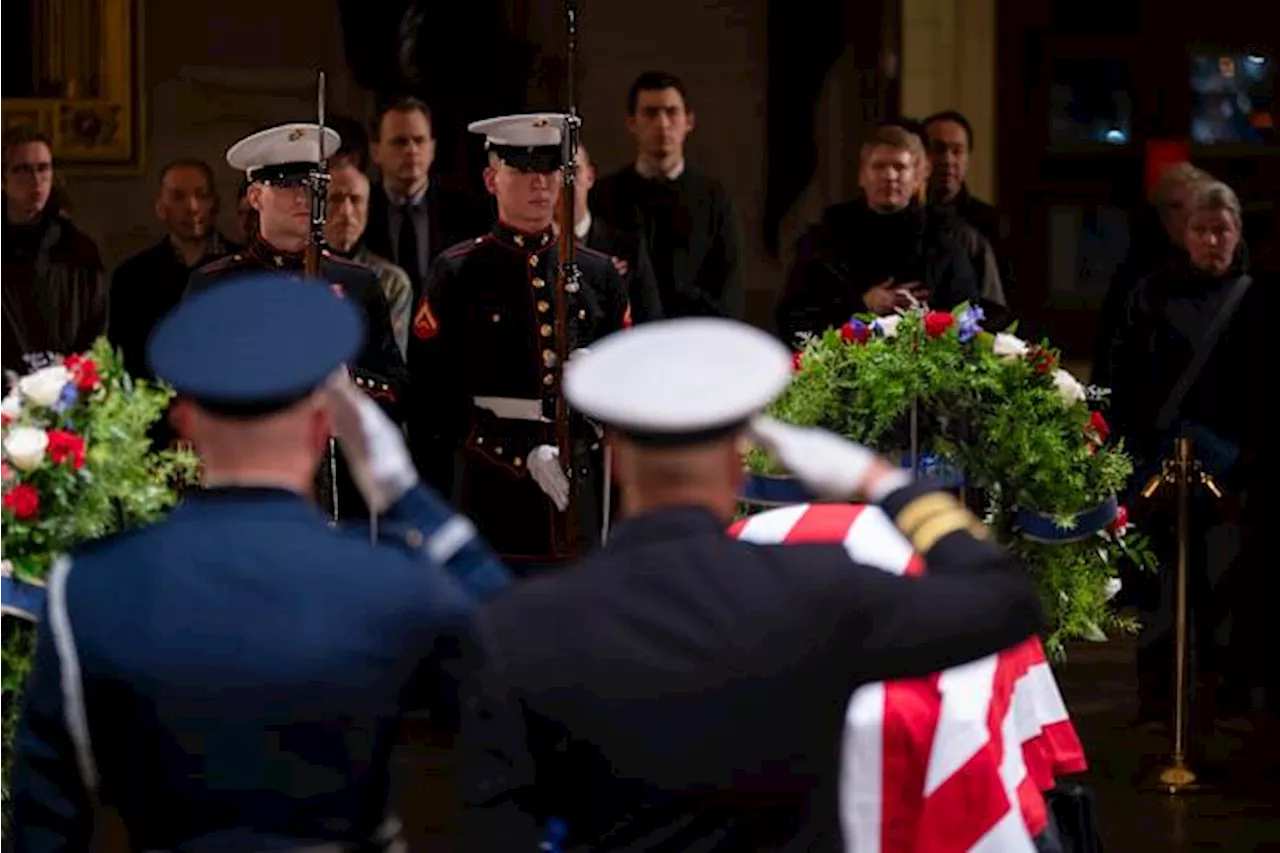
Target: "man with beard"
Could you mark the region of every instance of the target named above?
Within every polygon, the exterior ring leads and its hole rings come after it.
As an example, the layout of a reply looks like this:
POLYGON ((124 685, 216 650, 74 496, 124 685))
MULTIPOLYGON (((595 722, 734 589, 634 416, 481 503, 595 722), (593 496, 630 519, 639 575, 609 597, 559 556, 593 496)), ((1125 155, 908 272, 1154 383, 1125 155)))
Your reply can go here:
MULTIPOLYGON (((220 282, 265 270, 288 279, 303 279, 306 250, 311 238, 312 193, 322 181, 319 163, 337 150, 341 140, 335 131, 325 128, 322 152, 318 140, 319 128, 313 124, 289 124, 263 130, 237 142, 227 151, 228 164, 246 174, 249 184, 246 197, 258 216, 258 230, 245 250, 199 269, 192 276, 186 294, 192 295, 216 286, 220 282)), ((387 306, 375 274, 370 269, 325 252, 320 253, 318 286, 326 286, 362 310, 368 331, 367 340, 351 368, 357 385, 371 395, 397 420, 408 376, 393 336, 387 306)), ((338 466, 338 516, 345 518, 366 518, 368 512, 343 466, 338 466)))
POLYGON ((972 263, 959 235, 946 218, 934 217, 913 197, 919 185, 917 174, 924 156, 918 138, 902 127, 882 126, 875 130, 861 148, 859 179, 863 194, 858 199, 827 208, 820 224, 808 230, 800 239, 796 258, 776 312, 778 329, 788 343, 795 343, 799 334, 820 332, 844 324, 852 314, 867 313, 884 316, 923 302, 937 309, 949 309, 963 302, 978 303, 982 293, 972 263))
POLYGON ((109 290, 97 246, 63 214, 53 193, 54 163, 48 138, 27 128, 16 129, 4 137, 2 159, 5 210, 3 252, 3 370, 21 375, 47 362, 52 354, 65 355, 86 350, 107 329, 109 290))
POLYGON ((565 284, 567 328, 558 328, 556 278, 560 262, 553 226, 561 187, 563 114, 532 114, 497 118, 470 124, 471 131, 485 134, 490 162, 483 177, 497 204, 498 221, 490 232, 444 251, 436 261, 413 321, 408 357, 414 384, 408 423, 415 457, 423 476, 470 517, 496 552, 517 572, 554 564, 576 555, 601 533, 603 459, 599 434, 583 418, 570 414, 571 459, 560 458, 556 419, 560 392, 559 334, 568 335, 566 350, 574 351, 625 325, 626 287, 609 256, 578 245, 575 258, 582 280, 565 284))
POLYGON ((156 244, 122 262, 111 278, 111 308, 109 339, 122 352, 126 369, 134 378, 150 378, 145 359, 146 344, 152 329, 181 299, 193 271, 208 263, 237 251, 242 248, 229 242, 215 227, 220 204, 212 169, 205 161, 181 158, 162 167, 155 207, 156 218, 167 228, 167 234, 156 244))

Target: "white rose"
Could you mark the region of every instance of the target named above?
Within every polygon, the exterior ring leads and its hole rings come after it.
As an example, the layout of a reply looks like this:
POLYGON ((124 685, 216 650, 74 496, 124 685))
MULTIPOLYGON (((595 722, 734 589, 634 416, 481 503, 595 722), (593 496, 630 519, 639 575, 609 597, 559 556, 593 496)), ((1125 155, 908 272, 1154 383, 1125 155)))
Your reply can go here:
POLYGON ((42 369, 20 379, 18 389, 24 397, 39 405, 52 408, 58 401, 66 384, 70 379, 69 371, 63 365, 55 365, 42 369))
POLYGON ((1021 358, 1026 356, 1029 350, 1028 344, 1016 336, 1005 333, 996 333, 993 345, 993 352, 996 356, 1006 358, 1021 358))
POLYGON ((15 391, 4 396, 0 403, 0 411, 6 416, 10 418, 18 418, 21 414, 23 405, 21 394, 15 391))
POLYGON ((44 430, 28 427, 19 427, 11 431, 4 441, 4 449, 15 468, 25 472, 31 471, 38 467, 43 460, 48 443, 48 437, 44 430))
POLYGON ((873 326, 877 327, 882 335, 886 337, 892 337, 896 335, 898 326, 903 318, 899 315, 895 314, 891 314, 879 318, 873 322, 873 326))
POLYGON ((1053 380, 1066 405, 1070 406, 1086 401, 1086 389, 1078 380, 1067 371, 1060 369, 1055 372, 1053 380))
POLYGON ((1106 600, 1110 601, 1122 590, 1122 581, 1118 578, 1111 578, 1106 581, 1105 587, 1106 595, 1106 600))

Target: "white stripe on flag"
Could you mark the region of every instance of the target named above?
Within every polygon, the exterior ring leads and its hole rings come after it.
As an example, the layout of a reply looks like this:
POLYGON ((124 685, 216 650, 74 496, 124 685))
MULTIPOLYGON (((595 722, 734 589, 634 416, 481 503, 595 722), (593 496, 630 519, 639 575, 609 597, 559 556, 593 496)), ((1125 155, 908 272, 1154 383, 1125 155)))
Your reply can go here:
POLYGON ((883 510, 876 506, 869 505, 860 512, 846 534, 842 544, 854 562, 883 569, 897 575, 904 574, 914 553, 911 544, 901 533, 883 510))
POLYGON ((885 689, 884 683, 871 683, 856 689, 847 706, 840 767, 839 798, 845 853, 881 853, 881 838, 883 815, 883 744, 885 689))
POLYGON ((1036 853, 1036 846, 1024 823, 1019 809, 1012 807, 1005 815, 966 852, 969 853, 1036 853))
POLYGON ((748 517, 737 537, 739 540, 760 544, 782 544, 792 529, 809 508, 810 504, 798 504, 768 511, 748 517))
POLYGON ((987 722, 994 686, 997 655, 988 656, 944 671, 939 678, 938 687, 941 697, 941 709, 929 760, 925 784, 925 796, 931 795, 951 776, 959 770, 988 743, 990 737, 987 722))

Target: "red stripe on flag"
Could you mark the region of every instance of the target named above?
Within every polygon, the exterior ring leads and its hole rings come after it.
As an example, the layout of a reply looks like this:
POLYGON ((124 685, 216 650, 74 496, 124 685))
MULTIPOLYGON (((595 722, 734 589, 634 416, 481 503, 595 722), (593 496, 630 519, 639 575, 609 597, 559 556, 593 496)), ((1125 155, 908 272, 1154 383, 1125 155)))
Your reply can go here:
POLYGON ((882 729, 882 806, 881 853, 908 853, 919 849, 918 834, 925 807, 924 788, 929 760, 941 710, 941 701, 938 689, 939 673, 922 678, 885 682, 885 708, 882 729))
POLYGON ((784 538, 784 544, 805 543, 838 543, 843 541, 853 523, 864 509, 864 505, 842 504, 822 504, 811 507, 802 515, 784 538))
POLYGON ((993 680, 993 690, 987 716, 988 744, 947 779, 928 797, 927 808, 921 822, 920 851, 967 851, 1006 816, 1012 806, 1000 776, 1004 745, 1000 730, 1009 711, 1016 682, 1026 671, 1025 657, 1016 648, 999 654, 993 680))

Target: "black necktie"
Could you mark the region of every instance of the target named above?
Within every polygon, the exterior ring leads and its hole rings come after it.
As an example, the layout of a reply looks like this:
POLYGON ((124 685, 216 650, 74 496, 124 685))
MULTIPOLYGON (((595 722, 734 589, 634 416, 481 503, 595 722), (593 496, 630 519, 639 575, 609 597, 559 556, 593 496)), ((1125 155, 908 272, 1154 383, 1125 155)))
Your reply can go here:
POLYGON ((398 242, 399 264, 407 275, 416 294, 420 286, 420 277, 418 241, 414 219, 412 205, 406 205, 400 209, 402 218, 398 242))

